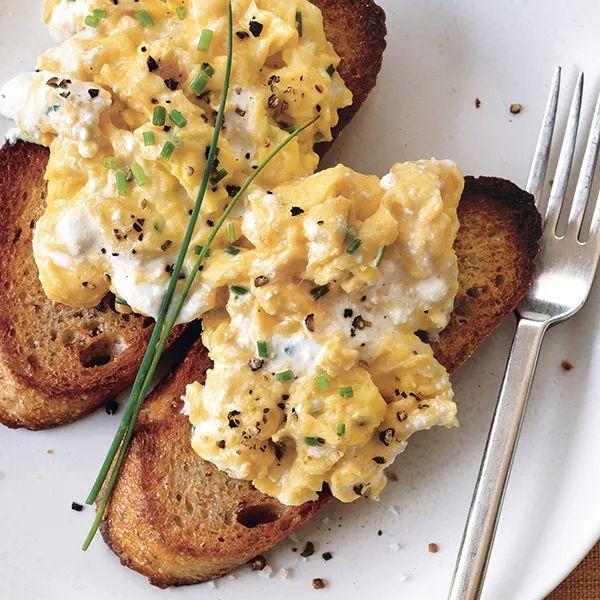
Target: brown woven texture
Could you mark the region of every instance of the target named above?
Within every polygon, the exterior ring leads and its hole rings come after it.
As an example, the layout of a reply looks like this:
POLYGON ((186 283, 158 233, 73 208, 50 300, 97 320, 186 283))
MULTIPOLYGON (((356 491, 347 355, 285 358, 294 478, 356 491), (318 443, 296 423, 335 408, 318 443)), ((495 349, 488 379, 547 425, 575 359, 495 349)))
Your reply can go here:
POLYGON ((580 564, 576 569, 553 593, 548 596, 547 600, 600 600, 600 542, 594 548, 580 564))

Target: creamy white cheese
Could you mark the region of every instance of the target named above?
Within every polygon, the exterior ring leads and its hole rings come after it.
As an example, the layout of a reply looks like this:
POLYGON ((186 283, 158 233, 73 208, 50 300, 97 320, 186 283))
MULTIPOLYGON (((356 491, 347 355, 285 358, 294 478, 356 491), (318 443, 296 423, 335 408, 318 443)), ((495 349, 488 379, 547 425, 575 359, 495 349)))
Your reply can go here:
POLYGON ((269 370, 273 372, 281 372, 288 369, 293 369, 295 376, 308 375, 316 371, 325 353, 325 348, 311 337, 303 333, 299 333, 290 337, 287 337, 276 334, 269 340, 269 351, 270 357, 266 365, 269 370))
POLYGON ((92 13, 95 6, 91 0, 60 0, 52 10, 48 25, 49 30, 52 36, 55 40, 60 42, 68 39, 77 33, 85 27, 84 21, 86 16, 92 13))
POLYGON ((112 99, 110 93, 100 87, 47 71, 40 71, 33 73, 22 73, 11 80, 0 89, 0 115, 14 120, 19 131, 19 137, 27 141, 38 143, 43 142, 44 136, 53 134, 75 142, 82 157, 91 157, 97 152, 97 142, 101 137, 99 126, 100 114, 112 105, 112 99))
MULTIPOLYGON (((166 264, 173 264, 176 259, 176 249, 167 252, 159 259, 143 259, 136 255, 119 252, 119 248, 113 245, 113 238, 106 236, 103 228, 85 204, 69 208, 57 222, 54 228, 54 235, 50 236, 39 234, 40 228, 46 228, 45 217, 41 218, 34 234, 33 244, 35 257, 50 262, 64 269, 71 269, 90 260, 96 260, 103 248, 102 258, 108 263, 107 270, 111 272, 111 288, 115 294, 124 300, 136 312, 157 318, 170 277, 165 268, 166 264)), ((209 309, 210 287, 198 280, 193 287, 179 316, 178 323, 190 322, 209 309)), ((115 212, 114 219, 119 219, 119 213, 115 212)), ((115 225, 122 226, 116 220, 115 225)))
POLYGON ((387 191, 394 187, 397 183, 397 176, 392 172, 390 172, 381 179, 381 188, 387 191))

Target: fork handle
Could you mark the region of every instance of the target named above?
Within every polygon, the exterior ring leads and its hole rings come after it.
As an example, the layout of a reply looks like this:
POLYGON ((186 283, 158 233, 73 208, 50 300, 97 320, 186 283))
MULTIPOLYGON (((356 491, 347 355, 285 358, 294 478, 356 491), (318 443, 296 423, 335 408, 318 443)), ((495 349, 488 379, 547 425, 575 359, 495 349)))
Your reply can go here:
POLYGON ((502 503, 527 403, 543 337, 548 327, 547 323, 521 319, 518 324, 482 461, 455 569, 448 600, 474 600, 480 597, 502 503))

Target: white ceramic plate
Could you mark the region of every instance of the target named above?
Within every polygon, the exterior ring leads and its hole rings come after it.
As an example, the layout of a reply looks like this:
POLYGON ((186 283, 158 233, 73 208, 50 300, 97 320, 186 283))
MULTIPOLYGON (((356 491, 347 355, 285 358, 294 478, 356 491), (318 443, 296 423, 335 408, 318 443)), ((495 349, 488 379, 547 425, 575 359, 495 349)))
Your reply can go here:
MULTIPOLYGON (((416 436, 394 467, 400 482, 390 484, 379 504, 364 501, 349 507, 334 503, 298 534, 299 541, 287 541, 267 556, 274 573, 266 579, 244 567, 215 585, 165 591, 150 588, 143 578, 121 566, 99 539, 87 555, 78 550, 93 512, 74 513, 70 501, 83 498, 118 421, 101 412, 72 426, 36 434, 0 429, 0 598, 22 599, 207 598, 257 598, 284 596, 291 600, 315 593, 324 598, 381 598, 438 599, 445 596, 514 326, 509 321, 454 378, 463 427, 454 431, 437 430, 416 436), (290 550, 313 540, 318 552, 306 561, 290 550), (311 578, 322 577, 329 583, 324 591, 312 592, 311 578), (428 542, 439 544, 439 554, 428 554, 428 542), (333 559, 325 563, 320 554, 331 550, 333 559)), ((500 175, 524 186, 553 69, 560 63, 570 85, 580 67, 588 73, 587 111, 600 82, 600 4, 595 0, 381 0, 388 13, 389 45, 378 87, 330 156, 329 162, 342 161, 359 170, 383 174, 393 161, 434 156, 455 158, 467 173, 500 175), (524 105, 523 114, 511 116, 508 106, 515 101, 524 105), (481 98, 481 109, 474 108, 475 97, 481 98)), ((600 536, 600 479, 597 465, 600 406, 597 389, 600 380, 599 285, 577 319, 551 332, 545 343, 492 560, 485 598, 527 600, 543 597, 569 573, 600 536), (576 368, 565 374, 559 364, 568 357, 576 368)), ((0 0, 0 80, 33 65, 36 55, 50 43, 40 20, 41 0, 0 0)))

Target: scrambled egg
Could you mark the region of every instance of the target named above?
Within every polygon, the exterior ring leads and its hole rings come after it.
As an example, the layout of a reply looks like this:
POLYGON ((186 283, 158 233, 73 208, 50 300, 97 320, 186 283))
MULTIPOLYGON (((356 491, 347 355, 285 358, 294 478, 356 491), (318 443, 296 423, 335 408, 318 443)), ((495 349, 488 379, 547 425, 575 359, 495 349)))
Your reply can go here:
POLYGON ((384 179, 360 175, 343 166, 264 192, 257 189, 247 197, 242 223, 243 243, 237 256, 213 255, 202 278, 210 285, 227 284, 230 290, 224 307, 205 315, 203 339, 215 364, 204 383, 187 386, 186 407, 194 427, 192 443, 197 453, 234 477, 251 480, 258 489, 289 505, 314 500, 326 482, 335 497, 348 503, 362 496, 377 498, 386 481, 384 470, 406 446, 406 440, 416 431, 439 425, 450 427, 456 425, 456 408, 448 375, 434 357, 426 336, 435 336, 447 325, 457 290, 457 261, 452 247, 458 228, 456 209, 464 184, 457 166, 448 161, 423 161, 396 165, 384 179))
MULTIPOLYGON (((34 251, 43 287, 49 298, 76 307, 94 307, 109 290, 137 312, 156 317, 201 180, 223 85, 227 51, 227 2, 223 0, 74 0, 45 0, 44 17, 55 37, 64 43, 40 56, 37 72, 20 75, 0 90, 0 113, 16 120, 17 128, 11 136, 50 146, 47 210, 35 229, 34 251)), ((319 121, 285 148, 256 182, 268 190, 278 183, 314 173, 318 163, 314 142, 331 140, 339 109, 351 104, 352 97, 336 70, 340 59, 326 39, 320 10, 306 0, 234 0, 234 57, 231 87, 212 185, 205 198, 199 226, 184 270, 188 273, 195 259, 194 249, 203 243, 215 221, 250 173, 291 130, 320 115, 319 121)), ((216 291, 198 279, 180 320, 190 321, 214 306, 216 291)), ((228 234, 224 231, 216 244, 226 247, 228 234)))
MULTIPOLYGON (((288 146, 259 178, 217 238, 179 318, 183 323, 204 316, 204 341, 215 364, 203 384, 188 385, 184 406, 193 425, 193 447, 200 456, 237 478, 252 480, 257 488, 289 505, 315 499, 325 483, 341 501, 378 496, 386 481, 384 472, 415 431, 456 424, 456 409, 448 376, 426 342, 447 326, 458 284, 453 244, 458 228, 456 209, 464 182, 454 162, 433 160, 395 165, 383 179, 360 175, 342 166, 312 176, 318 164, 315 142, 331 140, 339 111, 353 99, 336 70, 340 60, 325 35, 320 11, 306 0, 234 0, 234 54, 232 82, 218 156, 184 272, 188 272, 213 226, 246 178, 289 132, 320 114, 319 121, 288 146)), ((47 210, 35 228, 34 251, 43 288, 51 299, 76 307, 93 307, 111 290, 119 305, 156 317, 200 185, 222 90, 226 59, 226 1, 219 0, 45 0, 44 18, 60 44, 40 57, 37 71, 16 77, 0 90, 0 113, 17 121, 9 139, 21 138, 49 146, 47 210)))

